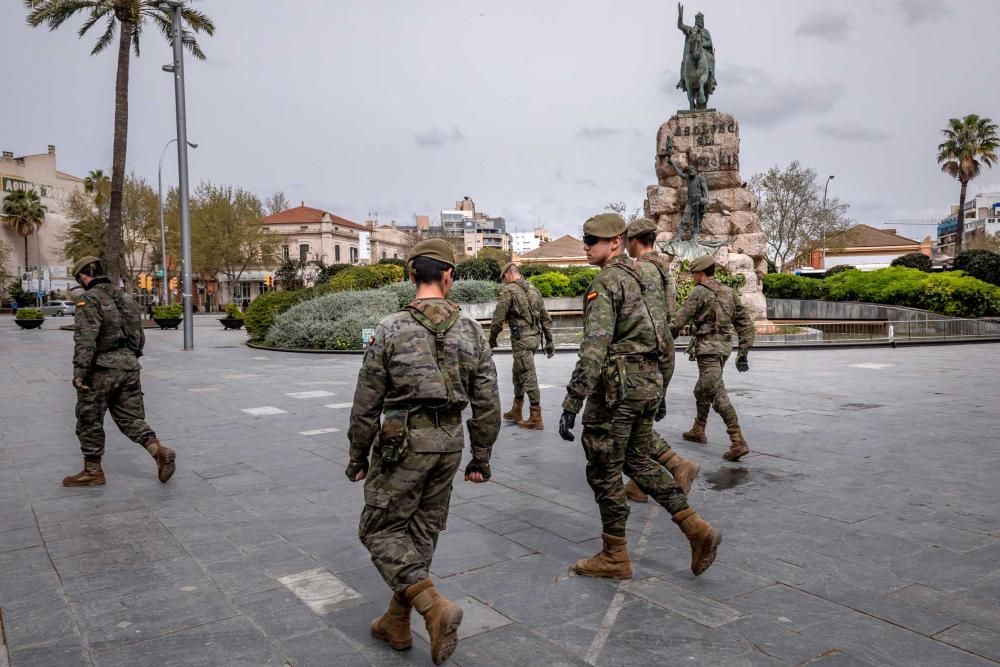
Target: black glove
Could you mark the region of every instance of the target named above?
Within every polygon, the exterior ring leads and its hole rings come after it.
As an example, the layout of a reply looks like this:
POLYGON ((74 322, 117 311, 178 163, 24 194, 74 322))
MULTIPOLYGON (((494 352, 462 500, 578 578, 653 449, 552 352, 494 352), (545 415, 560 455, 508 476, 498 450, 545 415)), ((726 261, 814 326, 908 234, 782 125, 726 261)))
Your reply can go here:
POLYGON ((567 441, 574 441, 574 436, 572 432, 575 425, 576 414, 569 411, 564 410, 559 421, 559 433, 562 438, 567 441))
POLYGON ((551 359, 555 353, 555 347, 554 343, 550 341, 550 342, 546 344, 545 349, 545 353, 547 357, 551 359))
POLYGON ((497 347, 497 342, 496 338, 490 338, 489 341, 489 347, 492 349, 497 347))
POLYGON ((666 411, 665 396, 661 401, 657 409, 655 416, 655 421, 661 421, 666 415, 666 411))
POLYGON ((348 479, 352 482, 358 481, 357 478, 358 473, 363 472, 367 473, 369 469, 369 462, 367 457, 360 459, 354 459, 350 460, 345 472, 348 479))
POLYGON ((745 354, 741 354, 737 357, 736 366, 737 371, 742 373, 749 371, 749 365, 747 355, 745 354))
POLYGON ((491 476, 491 469, 489 461, 473 459, 467 464, 465 471, 465 475, 468 476, 473 473, 479 472, 485 481, 489 480, 491 476))
POLYGON ((75 376, 72 382, 73 386, 78 390, 87 391, 92 390, 85 377, 79 376, 75 376))

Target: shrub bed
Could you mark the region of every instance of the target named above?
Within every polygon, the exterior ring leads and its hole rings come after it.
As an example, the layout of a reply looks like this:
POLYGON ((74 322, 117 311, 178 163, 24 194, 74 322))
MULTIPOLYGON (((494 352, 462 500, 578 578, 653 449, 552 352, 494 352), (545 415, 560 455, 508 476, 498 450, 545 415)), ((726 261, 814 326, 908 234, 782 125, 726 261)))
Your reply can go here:
POLYGON ((263 340, 266 336, 276 317, 300 302, 304 301, 312 296, 312 291, 308 289, 301 290, 268 292, 259 296, 252 301, 245 314, 245 327, 252 340, 263 340))
POLYGON ((971 276, 994 285, 1000 285, 1000 254, 982 249, 972 249, 960 252, 953 262, 953 268, 962 271, 971 276))
POLYGON ((328 281, 330 291, 336 292, 375 289, 392 283, 401 282, 404 278, 404 270, 399 266, 388 264, 376 264, 369 266, 354 266, 339 272, 328 281))
POLYGON ((28 320, 44 320, 44 314, 41 309, 28 307, 18 308, 15 319, 27 321, 28 320))
POLYGON ((764 295, 775 298, 808 299, 822 299, 834 301, 859 301, 917 308, 957 317, 979 317, 1000 314, 1000 288, 958 271, 934 274, 907 267, 892 267, 869 272, 847 271, 820 280, 787 274, 769 274, 764 277, 764 295))
POLYGON ((892 260, 890 266, 894 267, 898 266, 912 268, 925 272, 930 272, 932 269, 932 263, 931 258, 924 254, 920 252, 903 255, 892 260))

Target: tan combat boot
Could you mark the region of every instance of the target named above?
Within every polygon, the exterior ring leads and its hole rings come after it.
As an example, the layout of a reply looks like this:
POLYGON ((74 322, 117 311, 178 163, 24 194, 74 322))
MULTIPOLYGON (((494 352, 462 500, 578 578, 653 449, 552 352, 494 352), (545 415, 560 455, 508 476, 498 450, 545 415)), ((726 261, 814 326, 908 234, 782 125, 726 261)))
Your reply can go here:
POLYGON ((602 551, 591 558, 578 560, 572 569, 579 575, 598 577, 629 579, 633 575, 627 544, 627 537, 619 537, 605 533, 602 534, 603 546, 602 551))
POLYGON ((410 629, 410 617, 412 606, 404 593, 395 593, 391 599, 386 613, 374 620, 371 626, 371 634, 376 638, 387 642, 394 650, 401 651, 412 647, 412 637, 410 629))
POLYGON ((698 475, 701 467, 698 463, 685 459, 673 449, 669 450, 660 457, 659 462, 670 473, 686 495, 689 494, 693 482, 698 475))
POLYGON ((648 495, 640 489, 638 485, 631 479, 625 484, 625 492, 628 499, 634 502, 640 503, 644 503, 648 502, 648 495))
POLYGON ((158 478, 161 483, 165 483, 171 478, 175 471, 176 467, 175 463, 176 455, 174 450, 161 444, 155 436, 148 439, 143 446, 149 452, 156 462, 158 474, 158 478))
POLYGON ((522 428, 539 430, 543 430, 543 424, 540 404, 537 406, 530 406, 529 411, 529 419, 518 421, 517 425, 522 428))
POLYGON ((511 409, 502 415, 503 419, 509 421, 520 422, 523 418, 523 398, 514 398, 511 409))
POLYGON ((672 519, 681 529, 690 542, 692 552, 691 569, 694 575, 699 575, 709 568, 714 561, 718 547, 722 541, 721 533, 698 515, 692 507, 675 514, 672 519))
POLYGON ((424 618, 431 645, 431 656, 435 665, 439 665, 446 661, 454 651, 458 643, 457 632, 463 617, 462 608, 437 593, 431 580, 427 579, 407 588, 404 594, 411 604, 424 618))
POLYGON ((750 450, 742 434, 740 427, 738 426, 727 427, 727 432, 730 436, 731 444, 730 449, 722 456, 725 460, 734 462, 749 453, 750 450))
POLYGON ((84 460, 84 469, 79 473, 75 475, 65 477, 62 482, 63 486, 70 487, 79 487, 104 485, 106 481, 100 462, 92 462, 84 460))
POLYGON ((683 439, 685 440, 702 444, 707 444, 707 439, 705 433, 705 427, 708 421, 696 419, 692 428, 688 431, 682 434, 683 439))

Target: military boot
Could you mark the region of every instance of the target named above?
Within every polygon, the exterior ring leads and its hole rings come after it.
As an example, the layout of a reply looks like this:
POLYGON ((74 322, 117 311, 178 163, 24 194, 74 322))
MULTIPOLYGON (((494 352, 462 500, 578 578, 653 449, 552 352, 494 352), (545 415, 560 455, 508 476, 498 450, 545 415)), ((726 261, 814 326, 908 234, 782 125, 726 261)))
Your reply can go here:
POLYGON ((156 462, 158 474, 158 478, 161 483, 166 483, 173 475, 176 467, 175 463, 176 455, 174 450, 161 444, 155 436, 148 439, 143 446, 149 452, 156 462))
POLYGON ((726 428, 730 437, 731 443, 729 450, 723 456, 724 460, 735 462, 745 455, 749 453, 750 450, 742 434, 739 425, 726 428))
POLYGON ((687 431, 682 434, 683 439, 685 440, 702 444, 707 444, 707 439, 705 433, 706 420, 696 419, 690 431, 687 431))
POLYGON ((699 575, 709 568, 714 561, 718 547, 722 539, 721 533, 698 515, 693 508, 689 507, 673 516, 672 519, 680 528, 689 541, 692 552, 691 569, 694 575, 699 575))
POLYGON ((439 665, 446 661, 454 651, 458 643, 457 632, 463 617, 462 608, 437 593, 431 580, 427 579, 407 588, 404 594, 411 604, 424 618, 431 646, 431 656, 435 665, 439 665))
POLYGON ((95 462, 85 460, 83 470, 79 473, 75 475, 65 477, 62 482, 63 486, 71 487, 97 486, 106 484, 106 479, 99 461, 95 462))
POLYGON ((625 492, 628 499, 638 503, 644 503, 648 502, 648 495, 640 489, 638 485, 631 478, 625 485, 625 492))
POLYGON ((543 430, 543 423, 540 405, 531 405, 529 409, 529 418, 526 420, 517 421, 517 425, 522 428, 539 430, 543 430))
POLYGON ((698 463, 685 459, 675 451, 670 449, 659 458, 659 462, 670 473, 686 495, 689 494, 693 482, 698 475, 701 467, 698 463))
POLYGON ((523 418, 523 398, 515 398, 510 410, 502 415, 503 419, 509 421, 520 422, 523 418))
POLYGON ((619 537, 606 533, 602 534, 603 546, 602 551, 591 558, 578 560, 572 568, 577 574, 587 576, 626 579, 632 578, 632 569, 627 544, 627 537, 619 537))
POLYGON ((404 593, 395 593, 391 599, 386 613, 374 620, 371 626, 371 634, 376 638, 387 642, 394 650, 401 651, 412 647, 412 637, 410 629, 410 617, 412 606, 404 593))

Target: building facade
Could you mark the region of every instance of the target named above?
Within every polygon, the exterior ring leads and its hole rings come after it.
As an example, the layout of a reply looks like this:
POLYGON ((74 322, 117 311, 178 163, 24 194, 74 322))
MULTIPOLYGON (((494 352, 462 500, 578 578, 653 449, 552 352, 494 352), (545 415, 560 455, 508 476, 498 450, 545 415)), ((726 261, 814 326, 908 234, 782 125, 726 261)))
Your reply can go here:
POLYGON ((279 236, 279 262, 289 259, 305 261, 320 260, 328 264, 359 264, 361 259, 361 233, 369 231, 368 226, 345 219, 323 210, 305 206, 303 201, 299 206, 264 217, 262 224, 265 231, 279 236))
POLYGON ((900 236, 892 229, 880 229, 864 224, 860 224, 815 244, 806 252, 798 256, 784 267, 784 271, 794 271, 798 273, 823 273, 835 266, 849 265, 861 270, 874 270, 888 267, 895 258, 912 253, 921 253, 930 257, 932 253, 932 243, 930 237, 919 241, 900 236))
POLYGON ((27 239, 27 257, 25 253, 24 238, 5 225, 0 225, 0 236, 11 248, 12 252, 4 268, 21 283, 25 291, 66 292, 77 284, 68 274, 68 261, 63 252, 63 238, 70 225, 65 213, 66 203, 73 191, 83 191, 83 179, 57 170, 56 147, 50 144, 46 153, 21 156, 15 156, 13 152, 3 151, 0 157, 0 200, 18 190, 36 190, 46 208, 45 221, 38 230, 27 239))
POLYGON ((511 250, 515 255, 521 255, 536 249, 552 240, 550 232, 546 229, 541 227, 536 227, 532 232, 512 232, 509 234, 510 238, 511 250))
MULTIPOLYGON (((1000 233, 1000 193, 980 193, 965 203, 964 219, 963 248, 967 248, 974 244, 976 240, 986 236, 1000 233)), ((958 207, 953 205, 951 214, 940 222, 937 228, 937 249, 940 256, 950 258, 954 256, 957 237, 958 207)))
POLYGON ((520 265, 531 263, 562 267, 569 266, 578 266, 589 265, 583 246, 582 240, 567 235, 520 255, 517 261, 520 265))

